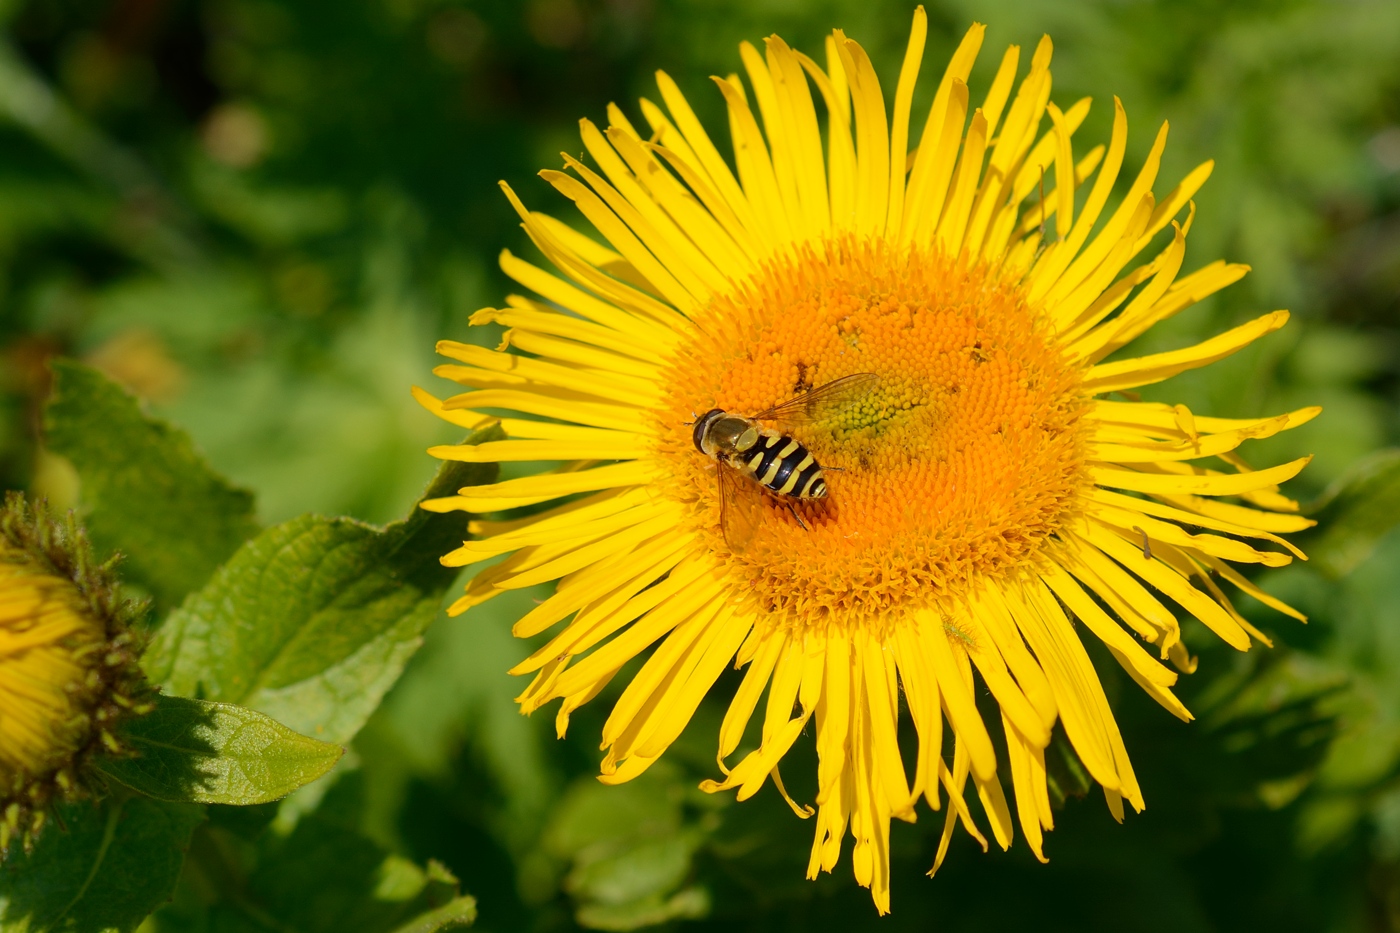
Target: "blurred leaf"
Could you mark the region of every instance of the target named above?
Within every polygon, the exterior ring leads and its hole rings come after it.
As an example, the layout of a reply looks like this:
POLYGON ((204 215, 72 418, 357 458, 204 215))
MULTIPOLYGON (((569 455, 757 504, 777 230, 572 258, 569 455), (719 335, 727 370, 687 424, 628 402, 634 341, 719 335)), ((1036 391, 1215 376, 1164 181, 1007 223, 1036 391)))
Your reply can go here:
POLYGON ((594 929, 625 931, 654 926, 671 920, 700 918, 709 914, 711 904, 708 893, 701 888, 691 886, 667 898, 657 895, 641 900, 620 904, 588 903, 579 908, 575 916, 580 925, 594 929))
MULTIPOLYGON (((347 742, 358 731, 421 643, 421 635, 438 611, 443 592, 456 576, 456 570, 442 567, 438 558, 461 542, 465 530, 460 516, 416 509, 410 518, 381 530, 352 520, 305 516, 268 530, 241 549, 207 586, 170 615, 145 656, 148 674, 169 692, 234 703, 264 712, 300 733, 339 743, 347 742)), ((491 479, 496 466, 450 463, 440 470, 424 497, 435 497, 491 479)), ((475 433, 467 442, 478 443, 493 436, 494 429, 475 433)))
POLYGON ((1370 556, 1382 538, 1400 522, 1400 448, 1379 451, 1356 463, 1307 511, 1319 521, 1320 527, 1308 549, 1311 557, 1327 574, 1335 578, 1347 575, 1370 556))
POLYGON ((470 926, 476 920, 477 912, 475 897, 461 896, 441 907, 429 910, 397 928, 396 933, 434 933, 438 931, 470 926))
POLYGON ((566 882, 566 887, 579 901, 612 904, 624 904, 647 899, 674 890, 690 872, 690 860, 697 843, 691 834, 676 834, 649 840, 635 840, 610 852, 593 851, 573 870, 566 882))
POLYGON ((390 853, 360 832, 358 825, 364 805, 364 787, 358 773, 347 773, 332 786, 316 810, 302 816, 286 837, 265 836, 257 865, 248 875, 245 896, 286 927, 304 933, 379 933, 403 926, 425 930, 439 929, 425 913, 458 904, 439 919, 444 927, 465 916, 469 906, 460 902, 456 877, 436 861, 422 867, 399 855, 390 853))
POLYGON ((604 786, 588 778, 581 779, 558 806, 543 842, 548 851, 573 863, 564 885, 577 905, 575 917, 582 926, 598 929, 629 930, 677 919, 703 917, 709 912, 709 895, 702 889, 692 887, 679 890, 693 872, 693 856, 707 836, 707 829, 682 823, 681 802, 685 789, 674 768, 654 768, 636 781, 617 787, 604 786))
POLYGON ((192 833, 204 817, 202 807, 117 795, 98 805, 85 803, 61 806, 59 814, 64 828, 52 824, 41 836, 32 855, 17 855, 0 870, 0 930, 11 933, 131 931, 137 927, 146 916, 169 897, 176 884, 192 833))
POLYGON ((195 834, 187 870, 170 904, 152 917, 151 930, 166 933, 219 930, 297 933, 426 933, 469 925, 475 920, 475 901, 461 894, 456 876, 434 859, 422 866, 377 844, 360 830, 365 804, 364 780, 359 772, 341 770, 333 783, 307 788, 280 805, 277 820, 252 832, 218 818, 218 814, 255 809, 210 807, 211 820, 195 834))
POLYGON ((252 493, 233 487, 210 469, 183 431, 145 415, 137 399, 96 371, 71 361, 57 360, 52 363, 56 384, 44 418, 48 447, 71 460, 80 477, 87 525, 98 547, 125 553, 124 574, 149 589, 162 603, 173 604, 209 580, 215 569, 257 531, 252 493))
POLYGON ((345 753, 341 747, 302 736, 261 713, 231 704, 161 696, 153 712, 132 721, 121 736, 137 756, 102 760, 104 772, 131 788, 149 796, 169 801, 246 805, 270 802, 326 774, 345 753))

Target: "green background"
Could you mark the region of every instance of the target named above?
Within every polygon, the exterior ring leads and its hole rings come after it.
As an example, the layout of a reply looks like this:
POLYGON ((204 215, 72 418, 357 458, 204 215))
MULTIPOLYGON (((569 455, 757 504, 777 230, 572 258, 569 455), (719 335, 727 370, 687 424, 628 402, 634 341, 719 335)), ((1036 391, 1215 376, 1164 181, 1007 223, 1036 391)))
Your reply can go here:
MULTIPOLYGON (((1195 412, 1248 417, 1322 403, 1319 420, 1244 450, 1256 465, 1312 452, 1318 457, 1289 491, 1306 502, 1370 468, 1325 510, 1340 531, 1311 538, 1324 559, 1267 575, 1267 586, 1312 616, 1306 629, 1252 604, 1244 607, 1280 647, 1241 656, 1188 632, 1203 661, 1181 692, 1199 721, 1179 724, 1101 662, 1149 808, 1117 827, 1067 757, 1056 778, 1064 800, 1041 867, 1022 845, 985 855, 962 833, 938 878, 927 879, 942 815, 894 826, 893 916, 880 922, 845 861, 815 884, 802 880, 811 833, 769 789, 742 806, 694 789, 710 775, 721 701, 709 701, 663 765, 632 786, 607 790, 592 780, 606 695, 575 716, 569 739, 555 741, 551 714, 520 718, 510 699, 525 685, 503 673, 528 650, 507 629, 538 594, 512 594, 429 629, 426 643, 333 774, 280 807, 217 808, 196 834, 175 902, 149 922, 154 931, 381 929, 335 916, 366 877, 344 866, 359 857, 401 902, 418 895, 440 861, 479 902, 478 928, 492 930, 632 929, 658 921, 690 929, 1400 930, 1400 538, 1382 536, 1400 502, 1384 450, 1400 442, 1400 4, 1389 2, 1000 2, 932 4, 924 92, 973 18, 989 25, 975 96, 1006 46, 1053 35, 1056 102, 1095 97, 1078 148, 1106 139, 1114 93, 1129 112, 1129 165, 1142 159, 1161 120, 1172 122, 1162 189, 1203 159, 1217 160, 1188 243, 1188 270, 1221 257, 1254 266, 1244 282, 1146 336, 1134 349, 1177 347, 1277 307, 1295 312, 1291 326, 1226 362, 1155 387, 1151 397, 1186 402, 1195 412), (315 816, 266 847, 291 812, 315 816)), ((738 69, 737 42, 775 32, 814 54, 833 25, 864 43, 887 85, 898 68, 913 6, 885 0, 299 0, 8 0, 0 15, 0 482, 92 509, 94 491, 41 442, 52 356, 76 357, 107 373, 188 433, 216 471, 257 494, 256 520, 272 525, 308 512, 386 522, 404 515, 436 468, 423 449, 458 437, 408 396, 411 383, 434 387, 432 345, 441 336, 495 344, 496 333, 465 321, 513 289, 494 266, 500 248, 531 252, 495 182, 505 178, 531 205, 568 214, 534 172, 580 150, 575 121, 655 93, 652 71, 665 67, 713 128, 721 110, 707 76, 738 69)), ((187 587, 132 549, 134 577, 163 605, 165 584, 182 594, 209 573, 197 560, 187 587)), ((208 545, 212 567, 257 526, 239 512, 208 545)), ((810 748, 784 771, 795 796, 810 797, 810 748)))

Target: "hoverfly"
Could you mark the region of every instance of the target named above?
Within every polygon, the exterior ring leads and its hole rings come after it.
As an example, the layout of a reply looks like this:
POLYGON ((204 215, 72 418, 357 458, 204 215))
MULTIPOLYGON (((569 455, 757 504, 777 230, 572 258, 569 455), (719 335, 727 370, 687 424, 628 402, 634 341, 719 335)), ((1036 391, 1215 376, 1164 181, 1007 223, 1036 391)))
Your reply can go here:
POLYGON ((801 394, 784 403, 751 416, 715 408, 702 415, 694 422, 693 441, 697 450, 714 460, 720 495, 720 526, 730 549, 742 552, 757 525, 758 491, 766 491, 784 503, 802 528, 807 528, 791 502, 826 498, 828 491, 821 467, 806 447, 790 436, 784 428, 826 420, 867 395, 880 380, 874 373, 861 373, 834 380, 801 394), (777 422, 779 429, 764 427, 763 421, 777 422))

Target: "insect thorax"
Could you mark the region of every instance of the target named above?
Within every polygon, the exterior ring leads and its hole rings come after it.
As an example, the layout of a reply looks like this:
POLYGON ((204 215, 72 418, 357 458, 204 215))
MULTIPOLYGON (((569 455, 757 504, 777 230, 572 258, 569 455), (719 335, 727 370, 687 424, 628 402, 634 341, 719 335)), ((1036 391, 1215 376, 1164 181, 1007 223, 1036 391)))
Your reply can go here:
POLYGON ((748 450, 757 442, 762 432, 761 426, 750 419, 714 408, 697 420, 693 436, 696 448, 708 456, 718 459, 727 459, 730 455, 748 450))

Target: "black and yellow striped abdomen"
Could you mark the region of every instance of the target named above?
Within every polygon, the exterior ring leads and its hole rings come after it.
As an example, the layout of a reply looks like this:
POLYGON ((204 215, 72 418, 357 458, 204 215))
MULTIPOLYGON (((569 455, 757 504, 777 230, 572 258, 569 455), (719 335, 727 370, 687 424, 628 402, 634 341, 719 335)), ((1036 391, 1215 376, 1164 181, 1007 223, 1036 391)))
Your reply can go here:
POLYGON ((827 487, 820 467, 809 451, 794 438, 761 428, 754 444, 746 449, 736 450, 730 462, 775 494, 801 499, 822 498, 827 495, 827 487))

